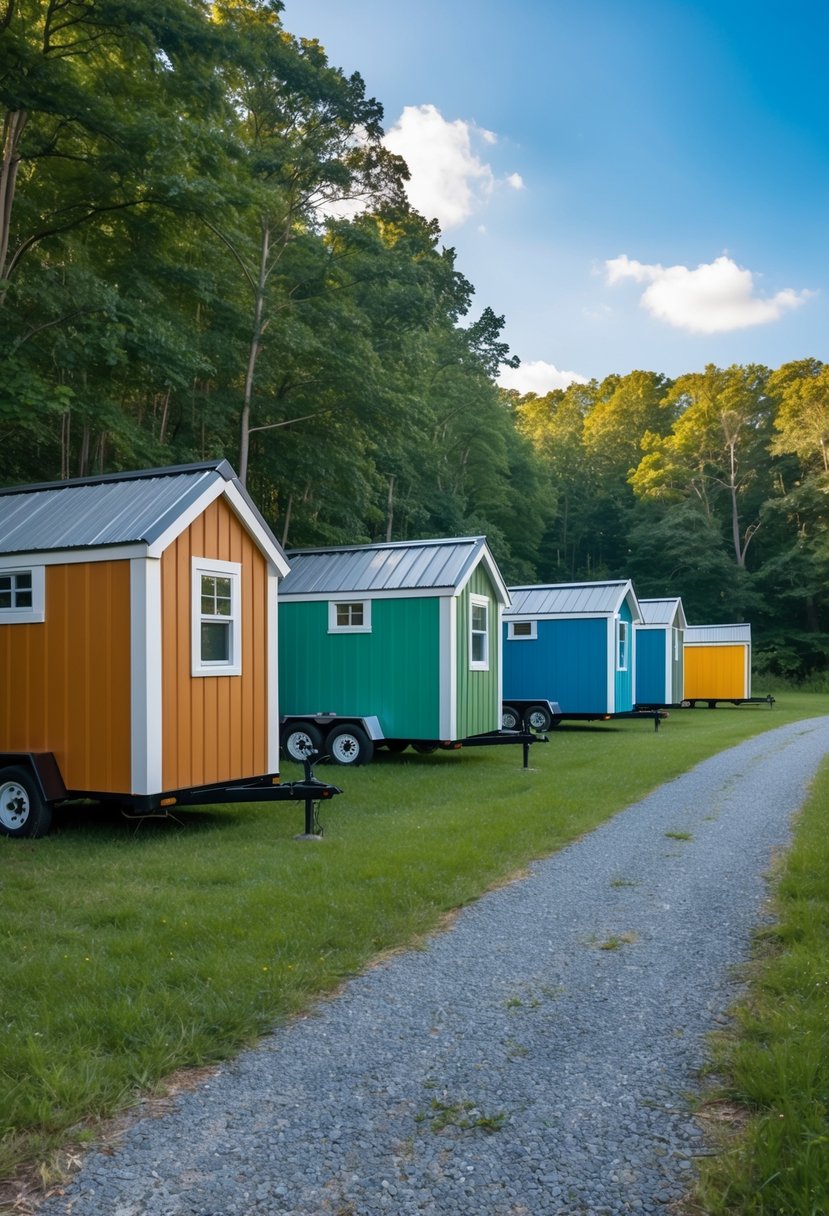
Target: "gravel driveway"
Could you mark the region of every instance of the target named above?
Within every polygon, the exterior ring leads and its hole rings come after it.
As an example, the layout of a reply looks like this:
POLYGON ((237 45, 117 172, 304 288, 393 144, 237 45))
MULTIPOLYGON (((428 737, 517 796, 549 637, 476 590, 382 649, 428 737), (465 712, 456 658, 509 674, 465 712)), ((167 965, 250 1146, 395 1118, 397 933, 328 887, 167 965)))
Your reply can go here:
POLYGON ((659 1212, 685 1191, 702 1145, 686 1101, 704 1056, 704 1040, 738 992, 731 968, 746 957, 751 932, 762 916, 764 877, 773 853, 788 840, 789 821, 829 744, 829 717, 780 727, 704 762, 561 852, 532 866, 527 877, 488 895, 460 915, 451 930, 357 978, 314 1014, 286 1026, 224 1067, 200 1088, 179 1097, 171 1114, 135 1120, 113 1156, 91 1153, 65 1195, 45 1203, 40 1216, 276 1216, 280 1214, 479 1216, 564 1216, 659 1212))

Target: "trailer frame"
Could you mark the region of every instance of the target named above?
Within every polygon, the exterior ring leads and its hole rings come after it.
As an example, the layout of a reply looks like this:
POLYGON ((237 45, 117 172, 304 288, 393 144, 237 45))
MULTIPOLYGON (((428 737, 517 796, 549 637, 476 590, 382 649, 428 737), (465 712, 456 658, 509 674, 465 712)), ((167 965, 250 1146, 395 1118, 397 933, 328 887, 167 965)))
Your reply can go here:
POLYGON ((314 755, 306 756, 304 779, 283 784, 278 773, 261 774, 253 777, 140 795, 71 789, 65 786, 56 757, 50 752, 0 751, 0 834, 17 838, 30 838, 46 835, 51 825, 53 808, 62 804, 82 799, 118 805, 138 817, 171 812, 172 808, 224 803, 302 801, 305 809, 305 835, 320 835, 315 830, 315 805, 342 792, 337 786, 318 780, 313 773, 314 755))

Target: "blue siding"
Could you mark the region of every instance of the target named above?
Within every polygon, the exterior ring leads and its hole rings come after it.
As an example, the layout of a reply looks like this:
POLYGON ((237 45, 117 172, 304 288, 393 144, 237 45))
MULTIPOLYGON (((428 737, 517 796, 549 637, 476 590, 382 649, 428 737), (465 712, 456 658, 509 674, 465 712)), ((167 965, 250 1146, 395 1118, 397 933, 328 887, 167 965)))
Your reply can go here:
MULTIPOLYGON (((627 646, 628 654, 626 670, 615 670, 615 704, 613 708, 613 712, 629 712, 633 707, 633 682, 635 659, 635 643, 632 620, 632 612, 629 604, 626 599, 620 608, 617 619, 627 622, 627 646)), ((616 663, 616 655, 612 659, 615 669, 616 663)), ((614 619, 614 637, 616 629, 616 623, 614 619)))
POLYGON ((537 640, 507 640, 507 625, 504 626, 504 698, 557 700, 565 713, 608 713, 607 700, 608 683, 607 618, 590 619, 539 620, 537 624, 537 640))
POLYGON ((666 695, 665 682, 665 673, 666 659, 665 652, 666 638, 664 629, 639 629, 636 635, 637 652, 636 657, 636 701, 642 703, 654 703, 661 704, 670 702, 672 698, 666 695))

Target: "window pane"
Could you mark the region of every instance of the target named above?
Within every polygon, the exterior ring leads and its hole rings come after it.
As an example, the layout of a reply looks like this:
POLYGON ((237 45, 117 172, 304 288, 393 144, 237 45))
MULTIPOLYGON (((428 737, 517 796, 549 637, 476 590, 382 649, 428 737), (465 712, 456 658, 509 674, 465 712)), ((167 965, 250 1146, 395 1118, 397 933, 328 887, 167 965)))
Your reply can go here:
POLYGON ((32 608, 32 594, 31 590, 20 590, 16 592, 15 601, 15 606, 19 608, 32 608))
POLYGON ((10 575, 0 575, 0 592, 10 592, 12 585, 12 579, 10 575))
POLYGON ((477 604, 472 604, 472 626, 473 630, 485 631, 487 626, 487 610, 485 605, 477 604))
POLYGON ((201 656, 203 662, 230 662, 230 624, 222 622, 201 622, 201 656))
POLYGON ((351 624, 354 626, 363 626, 363 607, 362 603, 357 603, 350 606, 351 608, 351 624))
POLYGON ((486 639, 486 635, 482 633, 474 633, 472 636, 472 661, 483 663, 486 659, 486 651, 485 647, 486 639))
POLYGON ((219 577, 215 579, 216 589, 216 606, 215 611, 217 615, 226 616, 231 616, 231 579, 223 577, 219 577))
POLYGON ((347 626, 350 622, 349 605, 345 604, 336 604, 336 617, 338 626, 347 626))
POLYGON ((514 636, 531 636, 532 628, 531 622, 515 622, 513 625, 513 632, 514 636))
POLYGON ((12 598, 10 590, 0 590, 0 609, 10 609, 12 606, 12 598))
POLYGON ((15 577, 15 581, 17 589, 24 589, 31 590, 32 584, 32 577, 31 572, 27 571, 18 573, 15 577))

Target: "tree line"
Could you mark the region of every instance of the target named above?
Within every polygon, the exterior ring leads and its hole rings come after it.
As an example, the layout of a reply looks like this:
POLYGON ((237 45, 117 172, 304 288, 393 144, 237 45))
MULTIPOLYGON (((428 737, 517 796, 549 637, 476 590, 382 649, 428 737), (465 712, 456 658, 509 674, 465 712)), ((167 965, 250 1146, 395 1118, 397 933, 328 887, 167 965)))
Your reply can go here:
POLYGON ((633 576, 639 595, 682 594, 691 621, 752 620, 763 662, 772 673, 799 676, 825 668, 828 657, 826 512, 829 369, 812 359, 779 367, 712 368, 677 379, 640 371, 535 397, 505 392, 495 384, 500 367, 517 364, 502 339, 503 319, 489 306, 473 308, 474 290, 436 228, 405 201, 406 165, 383 146, 382 107, 366 95, 362 79, 332 67, 319 43, 286 32, 276 0, 0 0, 0 479, 7 484, 225 457, 234 465, 285 546, 486 533, 510 583, 633 576))

